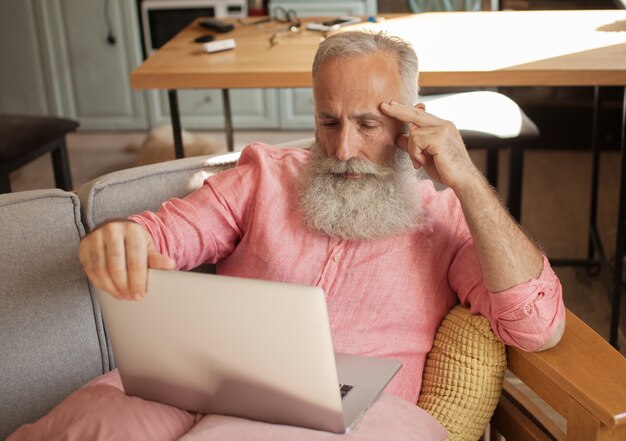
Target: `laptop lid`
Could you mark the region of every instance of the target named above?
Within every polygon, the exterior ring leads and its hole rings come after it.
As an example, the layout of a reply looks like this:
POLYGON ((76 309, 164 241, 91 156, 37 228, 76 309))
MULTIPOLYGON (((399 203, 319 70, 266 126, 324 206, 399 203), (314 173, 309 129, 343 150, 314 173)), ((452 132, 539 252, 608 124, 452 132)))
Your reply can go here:
MULTIPOLYGON (((196 412, 231 415, 274 423, 287 424, 340 433, 355 422, 364 410, 376 397, 399 368, 398 362, 385 368, 385 377, 376 379, 373 385, 358 388, 349 401, 367 401, 344 415, 324 293, 321 288, 282 283, 196 273, 150 269, 148 273, 148 292, 140 302, 119 301, 103 291, 98 292, 106 326, 126 393, 196 412)), ((350 374, 344 369, 341 380, 349 381, 350 374)), ((368 377, 367 370, 357 369, 361 376, 368 377)))

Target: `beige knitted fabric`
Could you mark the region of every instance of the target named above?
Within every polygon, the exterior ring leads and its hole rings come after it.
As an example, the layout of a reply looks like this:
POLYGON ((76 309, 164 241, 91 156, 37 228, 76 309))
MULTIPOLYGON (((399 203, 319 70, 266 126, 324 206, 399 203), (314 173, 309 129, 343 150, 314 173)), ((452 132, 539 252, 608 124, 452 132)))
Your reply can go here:
POLYGON ((471 314, 468 308, 457 305, 447 315, 438 329, 432 349, 428 356, 424 370, 422 389, 418 401, 418 405, 433 415, 449 432, 449 441, 477 441, 484 432, 497 404, 501 392, 506 362, 505 346, 500 342, 492 331, 488 320, 484 317, 471 314))

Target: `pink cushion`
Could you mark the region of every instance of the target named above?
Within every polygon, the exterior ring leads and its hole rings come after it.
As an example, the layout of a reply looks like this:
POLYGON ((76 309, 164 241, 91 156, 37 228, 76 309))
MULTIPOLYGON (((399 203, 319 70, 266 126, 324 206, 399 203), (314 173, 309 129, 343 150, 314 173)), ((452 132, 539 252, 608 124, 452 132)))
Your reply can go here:
POLYGON ((170 406, 125 395, 118 372, 114 370, 91 381, 73 393, 55 407, 45 416, 32 424, 23 425, 7 439, 11 441, 58 440, 68 441, 99 440, 169 441, 178 439, 192 428, 203 415, 195 414, 170 406))
POLYGON ((290 426, 274 425, 239 418, 215 415, 201 415, 158 403, 124 395, 119 373, 115 370, 93 380, 72 394, 58 405, 49 413, 35 423, 22 426, 9 437, 7 441, 34 440, 134 440, 173 441, 181 438, 186 441, 211 440, 268 440, 277 441, 286 440, 313 441, 340 440, 363 441, 387 439, 425 441, 444 440, 448 434, 439 423, 425 411, 402 399, 389 394, 382 394, 375 404, 369 409, 353 431, 346 435, 341 435, 290 426))
POLYGON ((383 440, 406 441, 438 441, 447 439, 448 433, 433 417, 424 410, 394 395, 383 393, 352 431, 347 434, 343 435, 284 425, 276 425, 238 418, 218 415, 205 415, 180 441, 218 440, 223 441, 294 441, 378 441, 383 440))

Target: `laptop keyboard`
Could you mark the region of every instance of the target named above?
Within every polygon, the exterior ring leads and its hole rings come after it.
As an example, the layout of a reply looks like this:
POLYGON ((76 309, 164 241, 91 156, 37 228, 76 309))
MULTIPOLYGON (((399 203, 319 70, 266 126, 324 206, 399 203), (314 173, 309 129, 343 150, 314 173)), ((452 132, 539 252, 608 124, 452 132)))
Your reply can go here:
POLYGON ((341 394, 342 401, 353 388, 353 386, 349 385, 347 385, 339 384, 339 386, 341 394))

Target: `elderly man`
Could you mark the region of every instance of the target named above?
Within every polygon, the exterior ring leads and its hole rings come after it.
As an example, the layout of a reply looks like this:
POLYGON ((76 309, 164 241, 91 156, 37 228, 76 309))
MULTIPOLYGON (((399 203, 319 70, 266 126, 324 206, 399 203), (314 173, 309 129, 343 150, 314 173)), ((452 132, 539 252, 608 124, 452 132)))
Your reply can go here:
POLYGON ((471 305, 472 311, 486 316, 502 342, 533 351, 550 347, 559 341, 565 323, 560 283, 545 258, 510 217, 470 159, 455 125, 428 113, 417 101, 417 58, 412 48, 402 40, 375 33, 347 32, 330 37, 321 44, 313 64, 316 140, 309 150, 276 148, 258 143, 246 147, 236 167, 208 179, 200 189, 185 198, 168 201, 155 213, 147 212, 131 217, 129 221, 108 222, 81 241, 80 259, 91 282, 120 299, 139 300, 145 292, 147 267, 189 269, 203 263, 216 263, 219 274, 321 286, 326 292, 335 351, 402 359, 403 368, 386 390, 414 403, 419 395, 423 367, 437 328, 449 309, 459 302, 471 305), (416 169, 422 169, 449 189, 437 193, 431 180, 419 180, 416 169))

